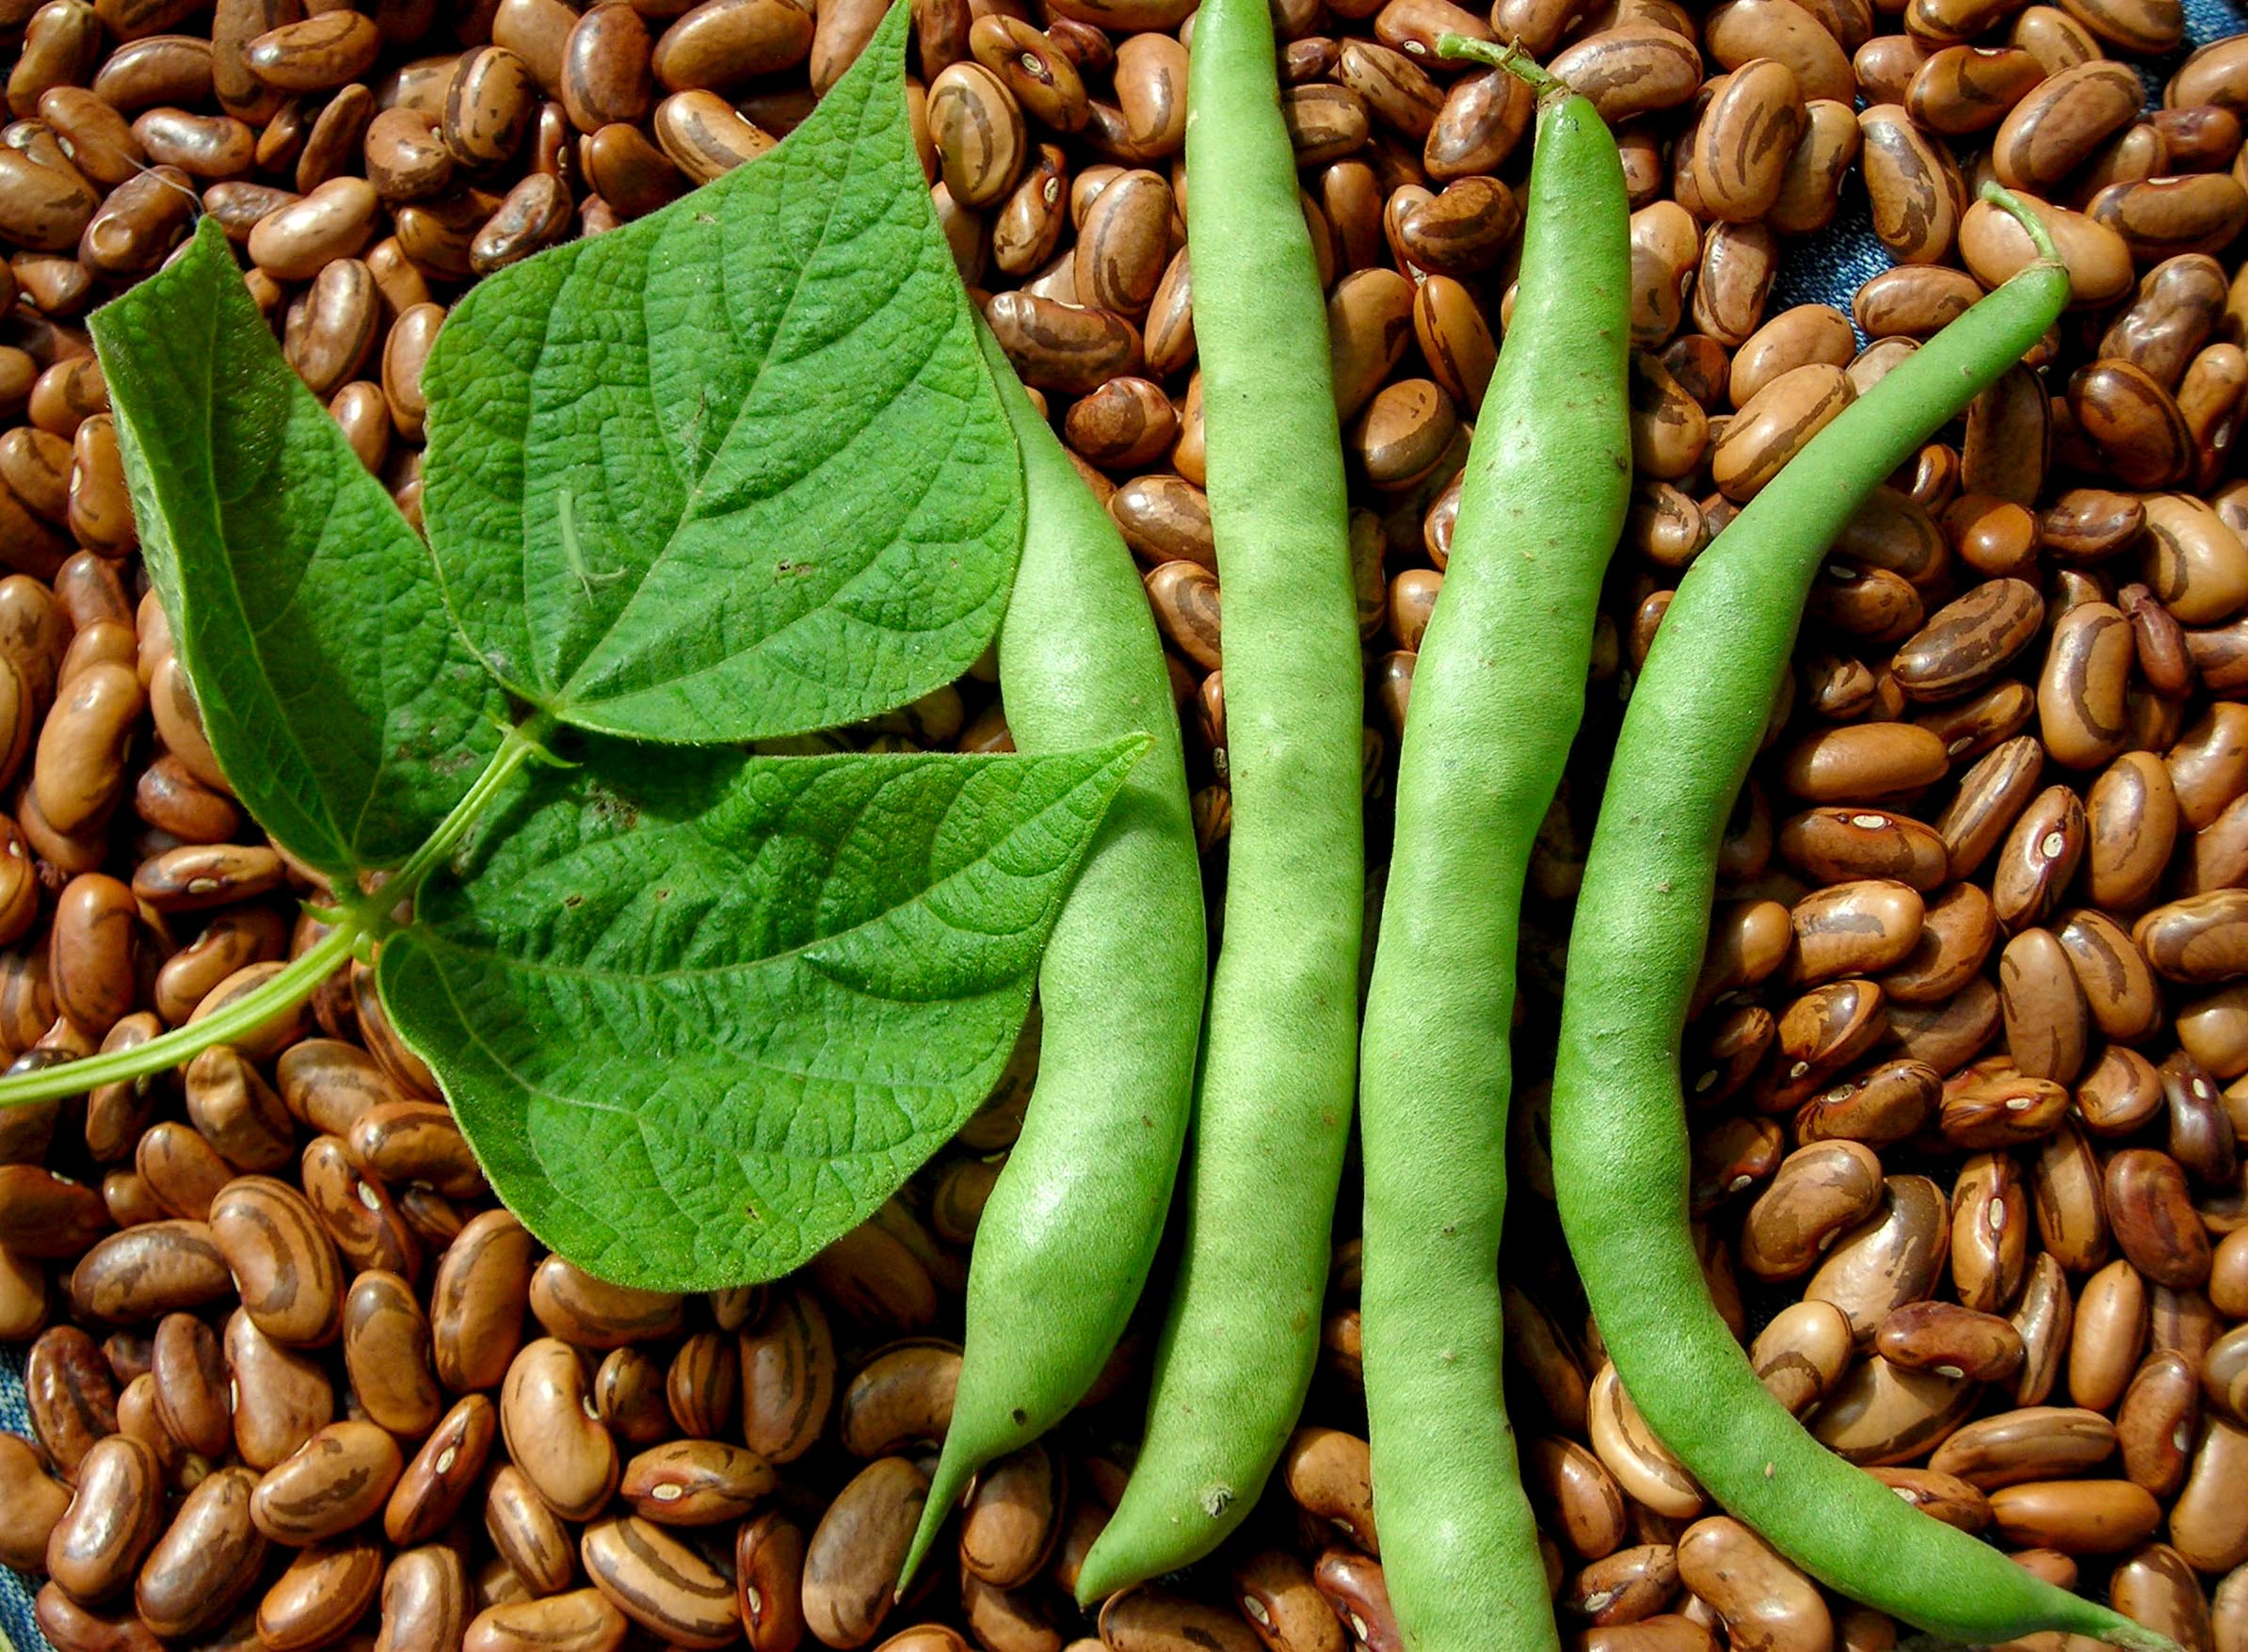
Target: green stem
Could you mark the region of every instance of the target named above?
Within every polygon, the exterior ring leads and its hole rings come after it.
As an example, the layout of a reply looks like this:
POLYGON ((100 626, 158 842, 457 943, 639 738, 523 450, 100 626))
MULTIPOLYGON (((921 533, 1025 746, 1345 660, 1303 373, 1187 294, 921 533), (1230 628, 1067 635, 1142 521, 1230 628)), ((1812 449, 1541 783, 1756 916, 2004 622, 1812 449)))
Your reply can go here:
POLYGON ((185 1063, 207 1048, 238 1040, 308 997, 334 970, 348 960, 364 931, 349 922, 336 928, 257 989, 210 1015, 135 1046, 0 1079, 0 1109, 82 1094, 99 1085, 130 1081, 185 1063))
POLYGON ((427 839, 384 886, 382 896, 386 907, 415 893, 423 878, 450 853, 461 836, 526 762, 546 755, 543 743, 556 726, 552 714, 542 714, 510 728, 482 774, 427 839))
POLYGON ((1984 183, 1981 191, 1982 199, 1995 205, 2015 218, 2029 236, 2040 259, 2048 264, 2063 263, 2048 229, 2035 213, 2022 200, 1993 179, 1984 183))
POLYGON ((1567 83, 1540 67, 1517 41, 1502 45, 1449 32, 1438 37, 1437 47, 1439 56, 1471 60, 1507 72, 1530 86, 1542 101, 1552 101, 1569 95, 1572 89, 1567 83))
POLYGON ((131 1047, 0 1079, 0 1109, 79 1095, 100 1085, 133 1081, 185 1063, 206 1049, 238 1039, 294 1007, 351 957, 363 941, 377 939, 398 926, 386 914, 410 896, 526 762, 544 755, 543 742, 555 724, 543 714, 509 730, 481 775, 426 841, 373 897, 339 898, 339 910, 320 914, 335 922, 329 934, 255 990, 205 1018, 131 1047))

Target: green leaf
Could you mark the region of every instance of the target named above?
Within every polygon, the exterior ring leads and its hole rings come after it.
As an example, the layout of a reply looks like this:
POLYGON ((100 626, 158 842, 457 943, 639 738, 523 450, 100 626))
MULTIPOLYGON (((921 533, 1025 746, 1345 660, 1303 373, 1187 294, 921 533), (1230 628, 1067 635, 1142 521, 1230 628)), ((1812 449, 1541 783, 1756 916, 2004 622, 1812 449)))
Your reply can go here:
POLYGON ((521 696, 583 729, 672 742, 726 743, 840 726, 901 705, 960 675, 994 635, 1009 590, 1024 519, 1020 462, 912 143, 902 73, 907 8, 894 8, 854 67, 778 149, 630 226, 540 254, 482 281, 453 311, 429 359, 426 521, 454 612, 496 675, 521 696))
POLYGON ((479 772, 499 738, 490 722, 504 702, 446 614, 427 553, 380 484, 364 470, 333 420, 286 364, 216 220, 206 218, 181 259, 93 314, 90 326, 108 388, 147 567, 160 594, 219 765, 252 817, 289 852, 341 881, 362 868, 394 865, 419 845, 479 772))
POLYGON ((396 1028, 435 1070, 498 1194, 543 1242, 598 1275, 651 1289, 705 1289, 780 1275, 867 1216, 970 1115, 998 1078, 1026 1014, 1040 954, 1080 858, 1147 736, 1089 751, 1037 758, 849 755, 781 758, 714 753, 691 764, 664 750, 597 741, 581 768, 543 774, 480 834, 458 884, 440 878, 422 896, 421 923, 384 944, 377 981, 396 1028))

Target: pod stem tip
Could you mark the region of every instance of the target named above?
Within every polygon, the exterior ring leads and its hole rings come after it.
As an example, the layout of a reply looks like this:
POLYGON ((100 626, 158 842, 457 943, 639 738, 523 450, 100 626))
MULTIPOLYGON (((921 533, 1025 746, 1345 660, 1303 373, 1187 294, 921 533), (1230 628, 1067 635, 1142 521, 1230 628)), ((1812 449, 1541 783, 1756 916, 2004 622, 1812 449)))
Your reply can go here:
POLYGON ((2005 212, 2021 225, 2032 243, 2041 261, 2051 264, 2063 263, 2049 231, 2038 215, 2021 199, 1995 180, 1984 182, 1981 191, 1982 199, 2005 212))
POLYGON ((1517 40, 1503 44, 1447 32, 1437 40, 1439 56, 1469 59, 1509 72, 1531 87, 1542 101, 1568 95, 1571 89, 1566 82, 1540 67, 1517 40))

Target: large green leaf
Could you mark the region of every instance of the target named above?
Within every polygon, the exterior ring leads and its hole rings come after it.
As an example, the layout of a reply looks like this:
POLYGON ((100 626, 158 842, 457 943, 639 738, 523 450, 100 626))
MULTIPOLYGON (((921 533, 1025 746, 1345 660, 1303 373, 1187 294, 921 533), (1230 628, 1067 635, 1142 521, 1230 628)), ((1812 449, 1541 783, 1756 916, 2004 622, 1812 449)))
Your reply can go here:
POLYGON ((496 675, 524 698, 586 729, 671 742, 729 742, 840 726, 902 704, 960 675, 996 633, 1020 546, 1023 510, 1020 462, 912 143, 903 75, 907 8, 896 7, 852 69, 777 150, 632 225, 537 256, 480 282, 452 313, 428 361, 427 527, 454 612, 496 675))
POLYGON ((599 1275, 652 1289, 704 1289, 781 1275, 863 1219, 966 1120, 999 1075, 1026 1014, 1041 952, 1081 855, 1148 737, 1134 736, 1097 751, 1037 758, 939 756, 720 757, 686 763, 660 749, 597 741, 582 768, 544 775, 479 837, 458 884, 442 878, 424 893, 420 924, 385 943, 377 980, 397 1029, 435 1069, 497 1192, 542 1241, 599 1275))
POLYGON ((218 762, 249 813, 287 850, 337 879, 405 859, 474 780, 495 744, 500 695, 449 620, 426 550, 380 484, 363 469, 336 424, 286 364, 216 220, 205 218, 185 254, 92 316, 148 569, 160 593, 218 762))

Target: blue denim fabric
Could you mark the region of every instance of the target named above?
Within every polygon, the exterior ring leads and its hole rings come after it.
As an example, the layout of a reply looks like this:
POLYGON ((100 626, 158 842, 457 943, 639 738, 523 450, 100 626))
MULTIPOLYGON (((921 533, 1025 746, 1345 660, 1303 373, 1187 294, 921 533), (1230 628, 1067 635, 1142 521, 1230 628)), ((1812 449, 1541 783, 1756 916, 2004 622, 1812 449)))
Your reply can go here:
MULTIPOLYGON (((1831 227, 1790 249, 1774 285, 1772 313, 1795 304, 1823 301, 1848 313, 1852 296, 1864 281, 1890 265, 1890 260, 1871 233, 1863 190, 1854 182, 1841 213, 1831 227)), ((19 1575, 0 1566, 0 1652, 53 1652, 32 1621, 29 1592, 19 1575)), ((2232 0, 2184 0, 2189 43, 2196 45, 2248 31, 2248 8, 2232 0)), ((30 1428, 23 1396, 21 1347, 0 1343, 0 1429, 28 1435, 30 1428)), ((2146 66, 2143 69, 2154 100, 2175 61, 2146 66)))
MULTIPOLYGON (((52 1652, 33 1623, 28 1591, 18 1574, 0 1566, 0 1652, 52 1652)), ((22 1346, 0 1342, 0 1429, 27 1436, 31 1432, 22 1381, 22 1346)))
MULTIPOLYGON (((1863 282, 1893 263, 1872 233, 1864 189, 1854 173, 1836 221, 1825 230, 1799 244, 1790 244, 1768 307, 1771 314, 1802 303, 1825 302, 1849 313, 1851 298, 1863 282)), ((2248 31, 2248 6, 2238 0, 2184 0, 2188 46, 2171 58, 2140 64, 2152 104, 2159 104, 2161 87, 2187 49, 2248 31)))

